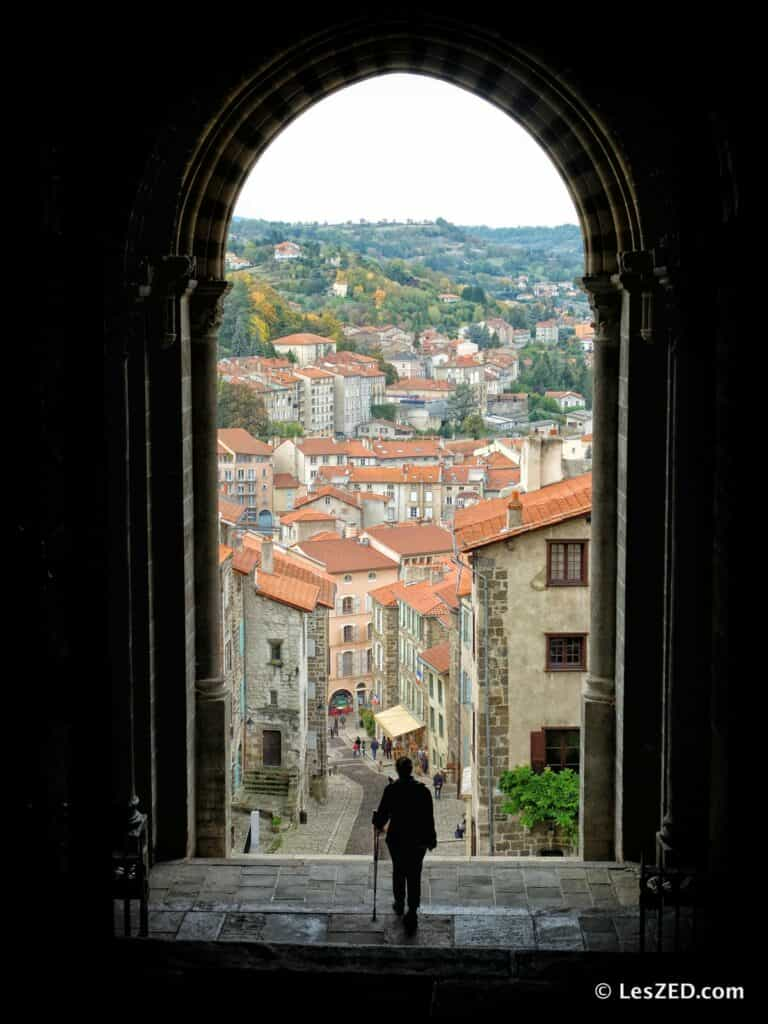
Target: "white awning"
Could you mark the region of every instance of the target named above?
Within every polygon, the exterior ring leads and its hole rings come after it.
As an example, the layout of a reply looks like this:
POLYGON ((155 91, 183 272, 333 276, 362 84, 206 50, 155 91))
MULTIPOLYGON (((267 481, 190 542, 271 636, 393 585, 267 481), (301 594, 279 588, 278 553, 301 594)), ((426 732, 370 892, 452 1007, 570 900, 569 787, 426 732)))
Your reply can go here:
POLYGON ((374 714, 374 718, 387 735, 393 738, 424 728, 425 723, 414 718, 406 708, 401 705, 397 705, 384 711, 374 714))

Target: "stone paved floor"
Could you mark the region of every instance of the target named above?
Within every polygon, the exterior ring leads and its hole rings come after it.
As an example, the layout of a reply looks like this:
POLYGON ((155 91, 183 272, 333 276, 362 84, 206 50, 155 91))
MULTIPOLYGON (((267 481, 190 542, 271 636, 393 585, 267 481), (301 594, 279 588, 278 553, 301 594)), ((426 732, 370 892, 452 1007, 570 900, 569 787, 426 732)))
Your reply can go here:
MULTIPOLYGON (((376 922, 371 921, 373 902, 373 866, 370 857, 329 858, 247 857, 226 861, 194 860, 160 863, 151 872, 150 937, 169 940, 242 941, 289 943, 442 947, 499 947, 509 949, 632 952, 638 949, 637 872, 630 866, 562 862, 557 866, 534 859, 523 864, 488 860, 430 860, 429 855, 424 868, 420 928, 412 938, 405 936, 400 920, 391 911, 391 863, 379 863, 376 922)), ((120 934, 120 904, 114 905, 120 934)))

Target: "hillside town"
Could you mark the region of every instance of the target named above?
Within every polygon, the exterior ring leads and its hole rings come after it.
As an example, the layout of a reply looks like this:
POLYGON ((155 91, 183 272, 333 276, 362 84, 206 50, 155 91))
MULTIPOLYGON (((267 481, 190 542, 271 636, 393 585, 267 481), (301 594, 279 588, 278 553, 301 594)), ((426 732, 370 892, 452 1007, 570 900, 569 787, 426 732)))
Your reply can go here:
MULTIPOLYGON (((373 335, 399 378, 388 385, 379 360, 321 335, 303 332, 273 339, 275 356, 222 357, 218 363, 219 380, 245 386, 263 401, 270 424, 300 424, 297 435, 257 438, 240 426, 218 430, 220 553, 224 670, 232 698, 232 801, 241 817, 255 810, 288 828, 295 849, 311 819, 336 798, 334 747, 342 737, 349 758, 355 738, 366 740, 368 767, 377 772, 388 764, 388 750, 411 755, 420 777, 429 784, 439 770, 457 817, 455 837, 466 855, 528 855, 568 849, 569 837, 528 829, 503 809, 498 776, 516 767, 579 771, 580 695, 588 665, 592 420, 583 395, 571 390, 546 391, 559 416, 531 421, 528 394, 514 389, 530 334, 497 318, 479 326, 493 332, 500 344, 483 349, 462 331, 453 339, 427 328, 416 337, 394 327, 345 328, 345 336, 373 335), (445 406, 466 394, 484 426, 481 437, 444 436, 445 406)), ((547 346, 557 344, 558 322, 537 323, 535 336, 547 346)), ((587 322, 573 325, 586 357, 591 357, 593 330, 587 322)), ((291 260, 300 254, 276 245, 274 259, 291 260)))

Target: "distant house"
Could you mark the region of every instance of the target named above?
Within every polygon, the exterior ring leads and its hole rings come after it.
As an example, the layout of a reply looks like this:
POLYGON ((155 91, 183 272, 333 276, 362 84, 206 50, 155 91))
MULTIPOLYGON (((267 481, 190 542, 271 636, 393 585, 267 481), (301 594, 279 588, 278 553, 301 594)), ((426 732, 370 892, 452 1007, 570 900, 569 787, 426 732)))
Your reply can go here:
POLYGON ((283 242, 275 246, 274 251, 274 259, 279 261, 283 260, 300 258, 302 253, 300 245, 290 242, 283 242))
POLYGON ((542 343, 556 343, 559 338, 559 328, 556 320, 547 320, 536 323, 536 341, 542 343))
POLYGON ((225 270, 240 270, 251 266, 250 262, 246 259, 228 251, 225 255, 225 270))
POLYGON ((338 297, 346 297, 348 290, 348 283, 336 281, 331 286, 331 290, 332 294, 338 297))
POLYGON ((460 296, 453 293, 440 293, 438 297, 441 302, 446 303, 455 303, 460 301, 460 296))
POLYGON ((584 407, 585 403, 584 396, 576 392, 570 391, 545 391, 545 398, 549 398, 555 400, 561 409, 565 410, 580 407, 584 407))

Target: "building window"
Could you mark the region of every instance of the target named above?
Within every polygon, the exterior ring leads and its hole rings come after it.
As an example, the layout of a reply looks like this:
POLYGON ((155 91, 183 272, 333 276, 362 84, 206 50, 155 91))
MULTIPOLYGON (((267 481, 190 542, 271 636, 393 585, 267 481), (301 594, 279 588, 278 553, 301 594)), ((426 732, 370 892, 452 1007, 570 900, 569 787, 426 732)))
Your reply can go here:
POLYGON ((325 496, 324 501, 324 502, 326 505, 330 505, 331 503, 331 497, 329 496, 325 496))
POLYGON ((342 614, 353 614, 353 597, 346 597, 342 599, 342 614))
POLYGON ((225 671, 230 671, 232 668, 232 647, 230 641, 226 640, 224 646, 224 667, 225 671))
POLYGON ((269 664, 282 666, 282 641, 274 640, 270 640, 268 641, 270 652, 269 664))
POLYGON ((350 583, 352 582, 352 578, 351 574, 345 574, 343 578, 344 583, 350 583))
POLYGON ((409 517, 413 519, 417 518, 418 516, 418 508, 416 507, 410 507, 409 510, 409 517))
POLYGON ((354 625, 345 625, 343 628, 343 642, 353 642, 354 638, 354 625))
POLYGON ((587 542, 577 542, 567 541, 559 542, 547 541, 547 580, 548 586, 583 586, 587 584, 587 542))
POLYGON ((442 714, 439 714, 438 719, 438 723, 439 727, 438 729, 439 737, 443 739, 444 733, 444 719, 442 714))
POLYGON ((270 690, 270 706, 278 706, 278 691, 274 690, 270 690))
POLYGON ((438 679, 437 683, 438 691, 438 702, 441 706, 444 704, 443 695, 443 684, 442 680, 438 679))
POLYGON ((367 638, 370 642, 373 638, 373 623, 368 621, 367 626, 367 638))
POLYGON ((586 634, 569 635, 563 634, 546 635, 546 671, 586 671, 586 634))
POLYGON ((545 740, 545 765, 557 772, 567 768, 577 772, 579 771, 580 758, 579 754, 580 740, 580 733, 578 728, 571 729, 543 729, 545 740))
POLYGON ((429 713, 430 725, 430 729, 434 734, 435 728, 435 713, 434 708, 430 706, 429 713))
POLYGON ((428 675, 428 685, 429 697, 432 698, 434 697, 434 677, 431 671, 428 675))
POLYGON ((368 574, 368 579, 371 580, 375 580, 376 578, 376 572, 371 570, 368 574))
POLYGON ((353 674, 353 652, 348 651, 342 653, 342 676, 348 676, 353 674))

